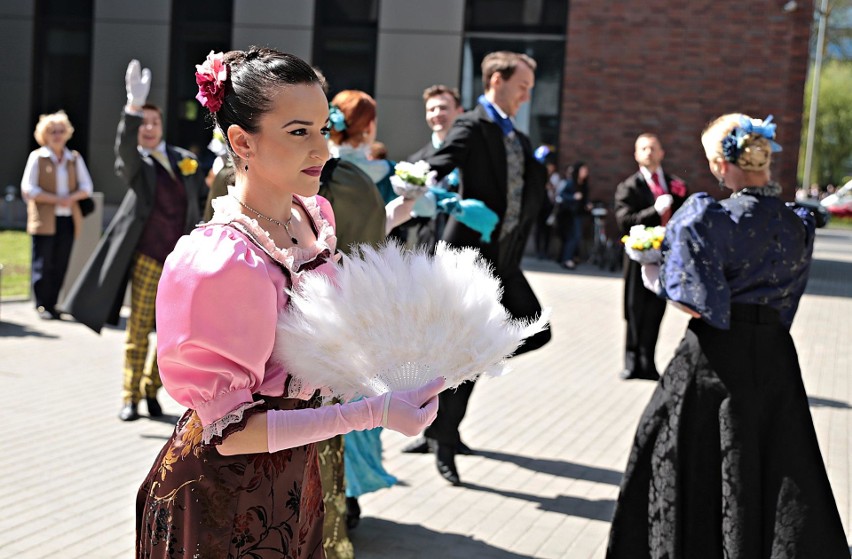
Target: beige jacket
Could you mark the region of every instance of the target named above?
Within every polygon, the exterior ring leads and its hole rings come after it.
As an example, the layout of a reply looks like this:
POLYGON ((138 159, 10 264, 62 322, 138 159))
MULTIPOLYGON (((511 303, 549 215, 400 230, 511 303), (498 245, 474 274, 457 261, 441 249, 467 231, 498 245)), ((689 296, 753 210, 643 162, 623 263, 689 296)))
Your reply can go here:
MULTIPOLYGON (((27 233, 31 235, 54 235, 56 231, 55 210, 55 204, 37 202, 33 200, 28 200, 27 207, 28 211, 27 228, 27 233)), ((44 192, 56 194, 56 168, 50 157, 39 157, 38 166, 38 185, 44 192)), ((72 156, 66 164, 68 176, 68 188, 70 194, 77 190, 77 180, 76 159, 80 154, 74 150, 72 156)), ((78 204, 74 203, 71 208, 75 231, 75 239, 82 229, 83 218, 78 204)))

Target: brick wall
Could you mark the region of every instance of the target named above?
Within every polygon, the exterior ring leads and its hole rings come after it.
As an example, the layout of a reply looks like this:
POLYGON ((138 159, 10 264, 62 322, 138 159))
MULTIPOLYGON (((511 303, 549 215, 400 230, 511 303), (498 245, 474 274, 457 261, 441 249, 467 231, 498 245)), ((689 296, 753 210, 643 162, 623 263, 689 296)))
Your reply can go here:
POLYGON ((748 2, 733 0, 691 0, 685 3, 668 0, 571 0, 569 14, 560 135, 560 161, 562 166, 580 158, 590 164, 592 197, 611 202, 617 183, 637 170, 632 151, 635 139, 642 131, 657 133, 666 152, 664 169, 685 179, 693 191, 703 190, 722 196, 709 170, 700 142, 700 132, 711 119, 727 112, 743 112, 759 119, 773 113, 778 127, 778 140, 785 148, 773 161, 773 176, 784 186, 784 196, 791 199, 795 185, 813 6, 811 1, 800 1, 798 10, 788 14, 782 10, 783 0, 759 0, 748 2))

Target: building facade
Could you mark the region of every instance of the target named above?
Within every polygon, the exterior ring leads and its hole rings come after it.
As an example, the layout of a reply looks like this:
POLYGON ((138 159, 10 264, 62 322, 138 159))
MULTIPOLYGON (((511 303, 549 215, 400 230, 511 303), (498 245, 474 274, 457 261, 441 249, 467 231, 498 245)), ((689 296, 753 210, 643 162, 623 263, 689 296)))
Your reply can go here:
POLYGON ((2 119, 0 178, 4 185, 18 185, 28 152, 35 147, 32 133, 39 114, 65 109, 77 130, 69 145, 87 158, 97 190, 103 192, 107 203, 118 203, 125 188, 113 174, 115 128, 125 99, 124 71, 133 57, 153 71, 151 101, 165 108, 167 141, 203 151, 212 133, 195 99, 194 67, 210 51, 266 45, 301 56, 323 70, 334 92, 355 87, 373 94, 379 105, 378 136, 395 160, 406 156, 428 141, 421 92, 431 84, 442 83, 460 88, 465 106, 471 107, 482 90, 479 62, 486 52, 505 49, 525 52, 540 62, 532 102, 517 116, 518 127, 529 132, 534 143, 555 144, 562 166, 580 158, 591 166, 593 198, 610 203, 617 182, 634 171, 633 141, 640 132, 657 132, 667 151, 665 167, 700 190, 715 190, 697 137, 709 118, 724 112, 743 111, 759 117, 774 113, 784 149, 774 171, 790 197, 794 187, 813 2, 798 2, 799 9, 785 13, 782 0, 757 0, 744 5, 733 0, 607 0, 168 0, 18 0, 0 3, 0 60, 4 69, 4 87, 0 88, 2 119))

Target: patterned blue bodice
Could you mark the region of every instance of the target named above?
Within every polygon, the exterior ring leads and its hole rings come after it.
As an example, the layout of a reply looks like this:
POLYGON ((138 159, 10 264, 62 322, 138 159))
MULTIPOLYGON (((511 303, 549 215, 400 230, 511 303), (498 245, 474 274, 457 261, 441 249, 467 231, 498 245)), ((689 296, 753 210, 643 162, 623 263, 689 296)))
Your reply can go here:
POLYGON ((721 329, 730 329, 730 308, 732 303, 767 305, 779 311, 782 320, 789 329, 807 281, 813 247, 815 224, 813 216, 805 209, 793 210, 777 197, 756 194, 761 191, 748 189, 735 194, 719 203, 706 193, 693 194, 674 215, 668 224, 663 245, 664 258, 660 273, 661 296, 696 310, 708 324, 721 329))

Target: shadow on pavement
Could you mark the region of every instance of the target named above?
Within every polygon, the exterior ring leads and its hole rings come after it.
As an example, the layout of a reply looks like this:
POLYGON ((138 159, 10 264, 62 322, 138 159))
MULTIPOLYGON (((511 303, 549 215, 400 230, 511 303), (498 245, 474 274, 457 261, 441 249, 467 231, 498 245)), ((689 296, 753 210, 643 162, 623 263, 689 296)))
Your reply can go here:
POLYGON ((810 397, 809 395, 808 400, 809 406, 814 407, 826 407, 844 409, 848 409, 852 408, 849 403, 837 400, 833 400, 816 397, 810 397))
POLYGON ((172 425, 176 425, 181 416, 165 414, 159 417, 142 416, 143 419, 148 419, 149 421, 153 421, 161 423, 167 423, 172 425))
POLYGON ((477 449, 476 454, 489 459, 513 463, 528 470, 563 477, 578 479, 619 486, 622 479, 622 472, 578 464, 565 461, 536 458, 477 449))
POLYGON ((809 279, 804 293, 811 295, 819 295, 851 298, 852 294, 852 283, 849 279, 852 275, 852 262, 829 260, 815 258, 812 262, 809 279))
POLYGON ((387 557, 400 559, 422 557, 439 557, 443 559, 528 559, 529 556, 510 552, 464 535, 438 532, 419 525, 403 524, 384 519, 362 517, 357 529, 348 533, 354 546, 358 557, 387 557))
POLYGON ((570 516, 579 517, 606 522, 611 522, 615 501, 610 499, 592 500, 566 495, 561 495, 550 498, 518 492, 503 490, 467 483, 463 483, 464 488, 497 494, 504 497, 523 500, 538 503, 540 510, 557 513, 570 516))
POLYGON ((161 440, 166 441, 170 439, 171 435, 161 435, 147 434, 143 433, 138 436, 142 439, 148 439, 153 440, 157 439, 161 440))
POLYGON ((57 339, 58 336, 51 334, 46 334, 37 330, 35 330, 26 325, 9 322, 0 321, 0 336, 7 337, 37 337, 51 339, 57 339))
POLYGON ((528 271, 557 274, 615 278, 622 277, 622 270, 620 265, 616 270, 602 269, 596 265, 586 262, 578 264, 576 268, 572 270, 568 270, 560 266, 560 264, 552 260, 542 260, 530 257, 525 257, 522 263, 522 270, 528 271))

